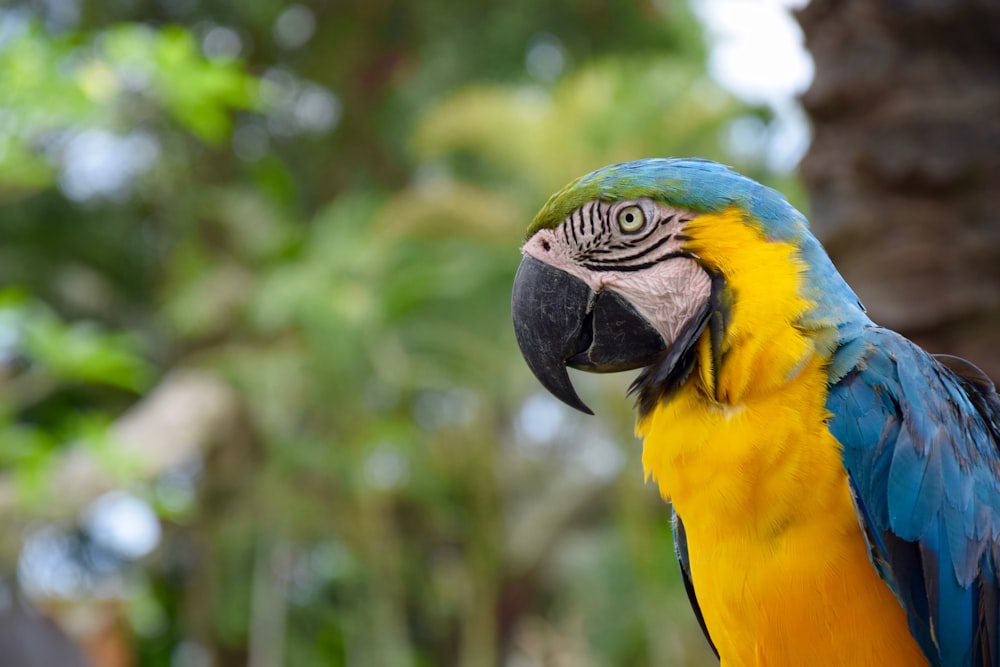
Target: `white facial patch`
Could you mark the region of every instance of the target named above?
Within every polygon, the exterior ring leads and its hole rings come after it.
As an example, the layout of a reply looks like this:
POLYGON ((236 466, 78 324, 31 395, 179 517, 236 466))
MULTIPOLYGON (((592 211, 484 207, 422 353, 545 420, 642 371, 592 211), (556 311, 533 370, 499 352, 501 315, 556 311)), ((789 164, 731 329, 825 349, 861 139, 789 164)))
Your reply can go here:
POLYGON ((605 280, 604 285, 625 297, 647 321, 655 327, 669 345, 676 340, 681 330, 711 296, 711 278, 693 259, 686 257, 676 257, 659 263, 643 271, 613 275, 613 280, 605 280))
POLYGON ((674 342, 682 328, 711 296, 711 278, 690 255, 684 254, 682 229, 696 214, 648 200, 613 203, 592 202, 577 209, 556 228, 539 230, 522 248, 522 252, 580 279, 594 291, 613 290, 622 296, 659 331, 668 345, 674 342), (621 230, 615 215, 626 207, 640 205, 647 217, 644 227, 630 233, 621 230))

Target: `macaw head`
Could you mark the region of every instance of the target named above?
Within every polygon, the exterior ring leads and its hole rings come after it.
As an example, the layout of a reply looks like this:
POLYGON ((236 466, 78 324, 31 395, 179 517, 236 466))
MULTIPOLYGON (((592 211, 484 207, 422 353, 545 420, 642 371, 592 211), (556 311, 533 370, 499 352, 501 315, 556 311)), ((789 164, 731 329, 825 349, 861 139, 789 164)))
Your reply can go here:
POLYGON ((526 362, 545 388, 572 407, 590 413, 570 382, 566 367, 596 372, 612 372, 645 368, 633 388, 640 391, 640 408, 650 409, 654 403, 684 383, 697 365, 702 379, 718 401, 736 402, 761 381, 753 369, 766 365, 775 380, 793 373, 812 352, 824 355, 835 378, 853 366, 861 352, 849 346, 866 319, 862 307, 808 229, 808 221, 777 192, 716 163, 697 159, 648 159, 605 167, 576 180, 550 198, 530 226, 513 289, 512 307, 515 335, 526 362))

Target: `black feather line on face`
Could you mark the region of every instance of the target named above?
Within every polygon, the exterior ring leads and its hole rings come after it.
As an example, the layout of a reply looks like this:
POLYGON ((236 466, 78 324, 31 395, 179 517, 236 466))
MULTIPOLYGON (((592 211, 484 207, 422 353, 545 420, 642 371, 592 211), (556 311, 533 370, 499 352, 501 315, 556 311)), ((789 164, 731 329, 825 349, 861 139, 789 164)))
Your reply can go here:
POLYGON ((668 260, 684 257, 689 258, 693 257, 691 254, 683 251, 677 251, 669 253, 650 261, 638 264, 624 265, 619 265, 613 261, 603 260, 593 260, 582 264, 587 270, 598 271, 631 272, 646 269, 668 260))
MULTIPOLYGON (((620 255, 610 259, 604 259, 596 258, 590 261, 593 264, 598 265, 602 264, 611 265, 631 261, 645 257, 651 254, 664 245, 670 242, 673 237, 668 234, 657 241, 644 247, 637 252, 630 255, 620 255)), ((601 254, 596 252, 594 254, 601 254)))
POLYGON ((578 208, 571 216, 569 221, 564 225, 569 228, 570 232, 572 236, 574 245, 579 247, 580 243, 577 234, 577 223, 579 212, 578 208))

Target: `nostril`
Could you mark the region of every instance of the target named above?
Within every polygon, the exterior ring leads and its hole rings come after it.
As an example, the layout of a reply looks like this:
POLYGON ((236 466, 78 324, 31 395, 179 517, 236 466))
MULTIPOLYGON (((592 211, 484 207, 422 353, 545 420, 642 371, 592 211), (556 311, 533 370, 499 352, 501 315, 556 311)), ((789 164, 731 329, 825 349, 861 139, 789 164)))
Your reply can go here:
POLYGON ((542 243, 543 250, 547 252, 551 250, 551 246, 547 240, 543 240, 542 243))

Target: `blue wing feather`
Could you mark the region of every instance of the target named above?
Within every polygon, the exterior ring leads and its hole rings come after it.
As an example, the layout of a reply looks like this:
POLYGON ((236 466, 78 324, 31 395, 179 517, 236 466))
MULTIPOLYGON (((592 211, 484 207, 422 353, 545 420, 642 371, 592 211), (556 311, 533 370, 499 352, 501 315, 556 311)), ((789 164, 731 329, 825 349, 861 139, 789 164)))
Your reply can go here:
POLYGON ((896 333, 872 326, 861 334, 867 346, 860 363, 831 385, 827 406, 831 414, 829 429, 843 446, 843 457, 874 564, 908 613, 911 631, 933 666, 952 667, 980 665, 1000 666, 998 635, 1000 612, 997 572, 1000 553, 1000 402, 989 380, 969 372, 953 371, 896 333))

